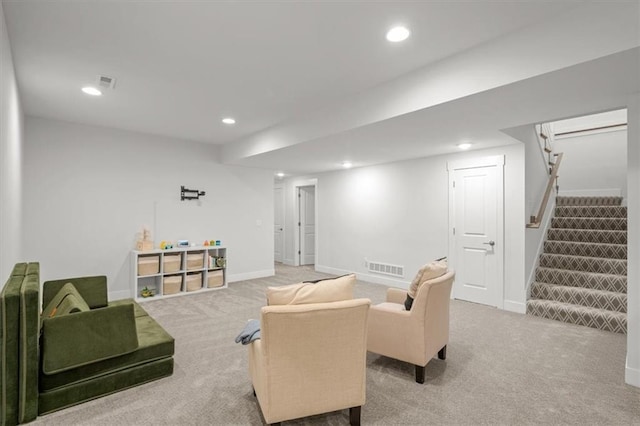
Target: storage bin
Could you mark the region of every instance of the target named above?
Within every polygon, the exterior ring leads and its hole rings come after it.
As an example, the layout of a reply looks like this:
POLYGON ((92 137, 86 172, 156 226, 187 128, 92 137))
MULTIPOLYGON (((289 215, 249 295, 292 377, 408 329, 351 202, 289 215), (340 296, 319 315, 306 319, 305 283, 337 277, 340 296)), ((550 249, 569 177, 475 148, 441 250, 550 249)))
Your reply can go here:
POLYGON ((207 280, 207 286, 208 288, 219 287, 224 285, 223 273, 222 269, 217 271, 208 271, 207 280))
POLYGON ((138 275, 140 276, 158 274, 159 272, 159 255, 157 256, 144 256, 138 257, 138 275))
POLYGON ((188 253, 187 256, 187 270, 191 270, 202 269, 204 268, 204 254, 203 252, 199 252, 197 253, 188 253))
POLYGON ((182 284, 182 278, 181 274, 176 276, 165 276, 163 282, 163 294, 166 295, 175 294, 180 292, 182 284))
POLYGON ((175 272, 179 271, 181 267, 181 256, 180 252, 175 254, 164 254, 163 263, 163 269, 164 273, 168 273, 175 272))
POLYGON ((202 273, 196 273, 192 274, 188 274, 186 278, 186 291, 191 292, 189 291, 194 291, 198 290, 202 288, 202 273))

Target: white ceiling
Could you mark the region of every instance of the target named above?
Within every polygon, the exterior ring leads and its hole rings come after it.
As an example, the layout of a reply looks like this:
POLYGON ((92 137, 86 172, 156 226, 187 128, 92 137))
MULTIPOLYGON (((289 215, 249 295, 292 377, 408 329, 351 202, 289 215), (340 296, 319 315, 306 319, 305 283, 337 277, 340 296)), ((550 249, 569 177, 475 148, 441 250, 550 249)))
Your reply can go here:
MULTIPOLYGON (((309 116, 415 72, 544 22, 553 16, 572 14, 587 2, 565 1, 476 1, 454 2, 414 1, 179 1, 161 2, 139 1, 2 1, 25 114, 203 142, 232 145, 268 129, 309 116), (116 89, 97 99, 81 94, 80 87, 93 82, 99 73, 117 78, 116 89), (384 38, 385 30, 398 22, 408 25, 413 33, 406 43, 390 44, 384 38), (231 128, 219 122, 225 116, 234 116, 238 123, 231 128)), ((234 163, 303 173, 335 169, 339 156, 349 155, 356 164, 371 164, 444 152, 437 142, 473 136, 479 146, 514 142, 497 131, 496 123, 470 109, 488 100, 499 106, 490 115, 507 114, 515 108, 498 97, 499 91, 482 98, 473 96, 363 127, 353 125, 346 131, 257 156, 250 156, 234 163), (433 142, 427 146, 420 142, 428 134, 433 142)))

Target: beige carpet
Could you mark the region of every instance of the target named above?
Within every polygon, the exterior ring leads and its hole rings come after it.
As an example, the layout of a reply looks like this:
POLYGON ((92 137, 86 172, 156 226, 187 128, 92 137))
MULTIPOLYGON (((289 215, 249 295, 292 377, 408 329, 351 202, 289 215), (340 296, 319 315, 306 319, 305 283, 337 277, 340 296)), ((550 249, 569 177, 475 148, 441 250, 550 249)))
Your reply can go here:
MULTIPOLYGON (((521 315, 460 301, 451 301, 451 332, 446 361, 432 360, 427 367, 426 384, 415 384, 413 367, 401 362, 371 354, 368 358, 367 402, 362 411, 362 424, 397 425, 446 424, 596 424, 601 425, 640 424, 640 390, 624 384, 626 336, 530 316, 521 315)), ((203 294, 146 302, 144 306, 176 339, 175 372, 173 376, 42 417, 32 424, 73 425, 259 425, 262 421, 248 378, 246 348, 233 342, 247 319, 258 317, 260 307, 264 305, 264 288, 269 285, 281 285, 326 276, 310 269, 278 266, 276 277, 233 283, 228 288, 203 294)), ((348 410, 284 423, 343 425, 348 424, 348 410)), ((384 300, 385 286, 359 282, 356 289, 356 297, 369 297, 375 304, 384 300)))

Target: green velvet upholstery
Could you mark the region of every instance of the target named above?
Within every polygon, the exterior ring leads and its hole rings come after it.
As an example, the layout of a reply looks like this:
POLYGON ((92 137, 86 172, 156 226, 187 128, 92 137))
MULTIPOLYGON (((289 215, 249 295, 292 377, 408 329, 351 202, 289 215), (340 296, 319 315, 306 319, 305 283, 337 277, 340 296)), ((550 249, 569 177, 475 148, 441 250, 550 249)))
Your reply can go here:
POLYGON ((138 347, 138 343, 133 304, 129 304, 57 317, 43 319, 42 342, 42 370, 44 374, 53 374, 123 355, 135 351, 138 347))
POLYGON ((118 306, 124 304, 129 304, 133 303, 134 307, 134 313, 136 318, 140 317, 141 316, 147 316, 148 314, 138 303, 134 303, 134 299, 122 299, 115 301, 110 301, 108 305, 109 307, 114 306, 118 306))
POLYGON ((72 283, 91 309, 105 307, 108 305, 108 293, 106 276, 94 276, 90 277, 80 277, 57 280, 49 281, 45 282, 43 286, 43 299, 42 304, 43 308, 47 306, 51 300, 65 284, 72 283))
POLYGON ((91 379, 124 369, 142 364, 151 360, 171 357, 174 352, 174 340, 152 317, 146 316, 136 317, 139 347, 136 351, 106 360, 90 364, 55 374, 41 374, 40 379, 40 390, 46 392, 82 381, 91 379))
POLYGON ((26 270, 26 264, 17 264, 8 280, 0 293, 0 316, 1 320, 0 335, 0 425, 13 425, 18 424, 19 418, 19 359, 20 321, 19 317, 20 303, 20 290, 26 270))
POLYGON ((36 419, 38 410, 38 372, 39 360, 38 345, 40 317, 39 312, 39 263, 30 263, 21 287, 20 298, 20 367, 19 372, 20 376, 19 397, 19 423, 25 423, 36 419))
POLYGON ((108 303, 105 276, 73 278, 46 282, 43 288, 42 306, 47 306, 67 283, 71 282, 78 292, 71 297, 73 305, 84 299, 87 303, 80 310, 89 309, 81 312, 44 319, 40 323, 39 294, 40 282, 39 263, 21 263, 16 265, 10 277, 0 293, 0 426, 11 425, 32 421, 39 415, 60 409, 173 374, 174 339, 132 299, 108 303))
POLYGON ((40 393, 39 402, 39 414, 42 415, 87 401, 168 376, 173 373, 173 358, 165 358, 118 371, 90 380, 77 383, 50 391, 40 393))
POLYGON ((66 283, 55 295, 44 308, 42 314, 42 319, 63 315, 76 312, 83 312, 91 310, 86 302, 72 283, 66 283))

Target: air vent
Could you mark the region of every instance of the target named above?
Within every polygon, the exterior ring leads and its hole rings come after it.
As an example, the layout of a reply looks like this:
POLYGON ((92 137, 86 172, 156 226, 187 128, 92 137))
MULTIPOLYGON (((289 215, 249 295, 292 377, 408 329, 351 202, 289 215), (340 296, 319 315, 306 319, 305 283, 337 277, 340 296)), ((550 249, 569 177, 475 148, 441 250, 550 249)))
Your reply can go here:
POLYGON ((379 262, 369 261, 367 265, 368 265, 368 271, 374 273, 388 275, 401 278, 404 277, 404 267, 402 266, 383 263, 379 262))
POLYGON ((96 82, 98 87, 108 89, 115 89, 116 79, 112 77, 102 75, 98 75, 96 78, 96 82))

